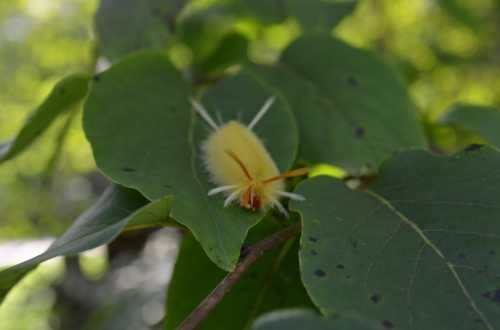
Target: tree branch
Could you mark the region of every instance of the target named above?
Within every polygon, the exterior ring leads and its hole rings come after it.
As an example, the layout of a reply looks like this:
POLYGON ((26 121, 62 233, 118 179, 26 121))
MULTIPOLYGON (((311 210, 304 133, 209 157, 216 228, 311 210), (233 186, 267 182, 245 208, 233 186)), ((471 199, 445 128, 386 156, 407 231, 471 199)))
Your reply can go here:
POLYGON ((270 250, 294 236, 300 231, 300 224, 296 223, 287 227, 283 230, 279 231, 257 243, 249 247, 243 252, 240 260, 235 269, 226 276, 216 287, 191 313, 179 326, 176 330, 193 330, 198 328, 203 321, 209 314, 220 302, 223 298, 241 278, 248 269, 266 252, 270 250))

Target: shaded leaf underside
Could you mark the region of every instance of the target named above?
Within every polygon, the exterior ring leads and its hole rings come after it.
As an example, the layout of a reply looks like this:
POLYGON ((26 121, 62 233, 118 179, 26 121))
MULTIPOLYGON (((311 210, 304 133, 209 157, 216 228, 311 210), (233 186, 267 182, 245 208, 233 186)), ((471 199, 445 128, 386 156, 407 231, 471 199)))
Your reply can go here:
POLYGON ((79 253, 111 242, 129 223, 133 226, 139 224, 144 226, 151 224, 156 225, 160 223, 169 224, 169 216, 172 197, 166 197, 150 202, 136 191, 118 186, 110 186, 91 209, 81 215, 68 230, 49 247, 43 254, 0 272, 0 304, 15 284, 40 263, 55 257, 75 255, 79 253))
POLYGON ((53 89, 44 101, 31 115, 13 140, 5 143, 0 143, 0 164, 8 160, 13 158, 22 152, 28 147, 60 116, 68 112, 74 106, 85 97, 87 93, 89 76, 82 74, 73 74, 61 80, 53 89))

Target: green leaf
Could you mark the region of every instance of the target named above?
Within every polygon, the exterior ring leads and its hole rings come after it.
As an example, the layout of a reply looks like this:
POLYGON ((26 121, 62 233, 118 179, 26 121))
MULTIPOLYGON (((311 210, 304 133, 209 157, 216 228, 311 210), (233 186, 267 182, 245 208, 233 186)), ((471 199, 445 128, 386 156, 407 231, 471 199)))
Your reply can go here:
POLYGON ((69 229, 48 248, 43 254, 0 272, 0 303, 5 297, 10 289, 30 271, 40 263, 58 256, 64 256, 75 255, 81 252, 109 243, 130 223, 138 222, 144 224, 147 218, 151 221, 158 217, 167 220, 172 197, 166 197, 149 203, 141 194, 136 191, 113 185, 100 198, 91 209, 81 215, 69 229))
POLYGON ((371 190, 366 193, 349 190, 342 182, 326 177, 318 177, 307 181, 297 190, 308 199, 305 203, 294 203, 293 207, 301 213, 303 221, 302 249, 300 254, 302 277, 312 299, 325 315, 357 315, 379 321, 382 327, 400 329, 495 329, 500 327, 499 295, 500 291, 500 203, 498 198, 500 191, 500 154, 489 147, 448 157, 439 158, 422 151, 405 152, 385 163, 371 190))
POLYGON ((282 310, 269 313, 262 316, 255 322, 251 329, 254 330, 303 330, 307 329, 314 330, 360 330, 377 329, 367 323, 358 321, 354 319, 343 318, 339 319, 328 319, 322 318, 308 310, 294 309, 282 310))
POLYGON ((0 144, 0 164, 15 157, 22 152, 34 142, 54 121, 59 116, 64 114, 73 109, 73 107, 87 95, 89 75, 81 74, 73 74, 63 79, 56 85, 48 96, 44 101, 31 115, 25 123, 18 134, 12 141, 0 144))
POLYGON ((269 24, 283 22, 287 17, 286 8, 283 3, 283 1, 275 0, 235 0, 234 2, 236 6, 239 10, 260 20, 265 23, 269 24))
POLYGON ((297 17, 304 30, 309 31, 313 30, 318 31, 329 31, 341 21, 345 17, 351 14, 354 10, 357 4, 357 0, 315 0, 311 1, 295 0, 287 0, 289 11, 293 16, 297 17))
MULTIPOLYGON (((98 167, 114 180, 125 186, 136 188, 151 200, 167 195, 175 195, 175 202, 170 216, 190 229, 213 261, 222 269, 231 270, 238 260, 241 246, 248 230, 262 218, 264 214, 244 211, 239 206, 223 208, 223 196, 208 197, 207 192, 214 186, 208 182, 208 175, 201 159, 200 148, 202 141, 206 139, 210 130, 193 112, 189 103, 190 89, 170 63, 160 54, 140 54, 129 57, 100 75, 93 86, 85 107, 84 128, 91 144, 98 167)), ((239 118, 248 124, 266 99, 273 95, 273 92, 248 75, 242 74, 224 80, 209 90, 202 101, 215 119, 216 109, 224 121, 239 118)), ((297 138, 294 119, 285 102, 278 98, 271 110, 254 130, 265 142, 280 170, 288 169, 296 158, 297 138)))
POLYGON ((180 16, 177 24, 178 28, 176 34, 180 40, 191 48, 193 54, 194 62, 199 63, 214 53, 222 40, 233 31, 235 22, 235 15, 234 10, 230 5, 218 3, 209 7, 192 11, 180 16))
MULTIPOLYGON (((298 248, 297 242, 290 241, 282 246, 268 252, 256 262, 202 324, 201 329, 227 330, 248 328, 257 315, 277 308, 296 307, 308 307, 312 305, 305 291, 300 279, 297 254, 298 248)), ((226 274, 212 263, 199 245, 190 235, 186 235, 182 244, 168 292, 165 329, 175 329, 204 298, 210 293, 226 274)), ((249 233, 249 241, 257 240, 279 230, 283 227, 273 222, 273 218, 267 218, 249 233)))
POLYGON ((483 21, 473 14, 471 10, 464 5, 462 1, 458 0, 437 0, 438 3, 446 13, 461 23, 468 27, 477 32, 483 28, 483 21))
POLYGON ((454 125, 463 128, 476 134, 488 141, 492 146, 500 147, 500 112, 498 109, 491 107, 463 104, 457 104, 444 117, 442 121, 445 123, 454 125))
POLYGON ((176 16, 184 6, 185 0, 102 0, 96 14, 96 31, 99 41, 99 50, 101 54, 114 61, 132 52, 143 49, 160 49, 165 48, 174 28, 176 16))
POLYGON ((316 30, 329 31, 345 17, 353 11, 358 1, 350 0, 309 0, 307 1, 299 0, 236 0, 234 2, 237 8, 242 12, 259 19, 263 22, 269 24, 282 22, 289 17, 296 17, 302 25, 304 30, 316 30))
POLYGON ((169 196, 149 202, 148 204, 141 208, 141 212, 139 212, 132 217, 128 222, 124 230, 128 231, 148 228, 167 227, 177 227, 180 225, 174 221, 170 216, 172 206, 173 198, 169 196))
POLYGON ((221 40, 215 50, 208 57, 204 59, 198 64, 196 64, 197 70, 202 74, 220 74, 230 66, 241 63, 247 59, 248 39, 239 33, 230 33, 221 40))
POLYGON ((418 121, 414 106, 407 93, 405 85, 391 68, 372 53, 352 47, 339 40, 324 35, 311 35, 300 38, 285 50, 280 64, 276 67, 254 67, 250 69, 259 77, 284 95, 296 116, 300 135, 300 155, 304 160, 314 163, 331 163, 357 173, 364 166, 374 169, 393 152, 400 149, 412 148, 425 146, 423 131, 418 121))
MULTIPOLYGON (((257 29, 262 28, 262 24, 274 24, 284 22, 287 18, 296 17, 301 26, 303 31, 323 31, 328 32, 355 9, 357 2, 353 0, 312 0, 308 1, 298 0, 232 0, 228 1, 220 1, 205 8, 192 10, 179 18, 177 34, 182 41, 192 49, 195 62, 199 63, 216 52, 217 45, 222 45, 222 40, 237 31, 236 25, 247 17, 246 23, 251 22, 252 26, 257 29)), ((237 49, 242 49, 242 47, 233 47, 237 49)))

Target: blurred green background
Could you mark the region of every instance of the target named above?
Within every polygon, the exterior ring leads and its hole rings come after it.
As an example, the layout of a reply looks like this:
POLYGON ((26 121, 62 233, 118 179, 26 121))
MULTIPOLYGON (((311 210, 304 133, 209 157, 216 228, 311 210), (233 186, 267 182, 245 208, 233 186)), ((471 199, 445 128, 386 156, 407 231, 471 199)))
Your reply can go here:
MULTIPOLYGON (((453 103, 464 102, 498 107, 500 103, 500 0, 360 0, 354 14, 343 21, 332 33, 354 45, 375 50, 398 68, 406 81, 424 123, 434 123, 453 103)), ((82 133, 79 114, 60 118, 30 149, 19 157, 0 166, 0 268, 21 261, 42 251, 51 238, 61 234, 78 215, 93 202, 106 185, 106 180, 96 172, 89 146, 82 133)), ((93 29, 95 11, 99 5, 98 0, 11 0, 0 2, 0 141, 8 140, 14 136, 30 113, 44 98, 56 82, 68 73, 94 70, 96 41, 93 29)), ((83 281, 97 291, 110 292, 103 287, 113 281, 107 256, 111 253, 102 249, 90 255, 45 263, 19 285, 0 308, 0 329, 68 329, 65 318, 79 310, 63 310, 68 303, 61 288, 76 262, 83 281)), ((238 30, 251 38, 250 55, 255 61, 273 61, 281 49, 287 46, 298 33, 298 27, 291 19, 281 24, 261 25, 246 21, 231 22, 238 30)), ((89 298, 93 305, 86 313, 96 322, 92 329, 111 329, 112 315, 125 313, 124 309, 116 309, 102 297, 89 298)), ((169 44, 168 52, 179 67, 189 65, 204 48, 192 50, 180 43, 169 44)), ((428 133, 450 152, 460 147, 452 133, 444 128, 428 133)), ((156 302, 157 315, 142 314, 144 329, 153 328, 162 314, 163 307, 149 294, 144 297, 146 305, 156 302)), ((138 286, 126 287, 116 294, 121 302, 136 299, 138 286)), ((162 237, 175 242, 175 233, 167 232, 144 240, 146 248, 162 237)), ((116 266, 131 273, 133 263, 142 262, 134 256, 116 266)), ((215 1, 202 0, 189 7, 204 6, 215 1)), ((172 243, 167 249, 174 259, 176 245, 172 243)), ((225 17, 217 17, 217 26, 224 26, 225 17)))

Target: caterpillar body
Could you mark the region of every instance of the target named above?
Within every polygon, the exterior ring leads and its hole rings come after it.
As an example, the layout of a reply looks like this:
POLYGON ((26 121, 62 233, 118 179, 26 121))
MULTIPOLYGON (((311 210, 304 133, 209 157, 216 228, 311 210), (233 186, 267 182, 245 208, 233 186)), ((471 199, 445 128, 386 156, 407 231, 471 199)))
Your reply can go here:
POLYGON ((275 98, 271 97, 265 103, 248 125, 232 120, 225 123, 217 124, 202 105, 193 99, 191 101, 196 112, 200 115, 213 131, 202 144, 202 156, 211 181, 217 186, 208 192, 209 197, 220 193, 225 195, 224 207, 226 207, 235 201, 239 201, 240 206, 254 211, 271 207, 275 207, 287 217, 287 211, 279 200, 283 197, 301 201, 305 199, 300 195, 285 191, 284 179, 307 174, 308 169, 304 168, 293 170, 280 174, 276 164, 258 136, 254 133, 253 129, 271 107, 274 102, 275 98))

